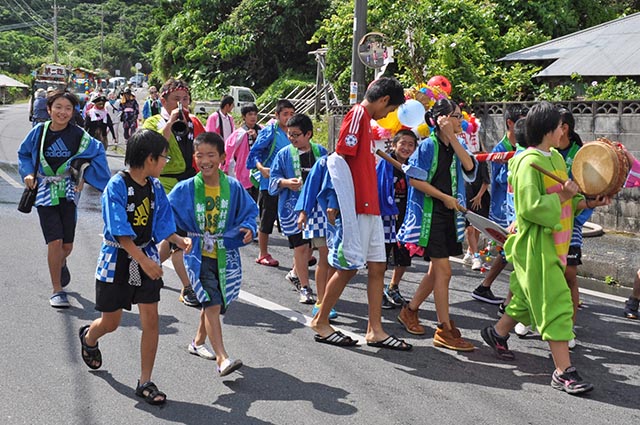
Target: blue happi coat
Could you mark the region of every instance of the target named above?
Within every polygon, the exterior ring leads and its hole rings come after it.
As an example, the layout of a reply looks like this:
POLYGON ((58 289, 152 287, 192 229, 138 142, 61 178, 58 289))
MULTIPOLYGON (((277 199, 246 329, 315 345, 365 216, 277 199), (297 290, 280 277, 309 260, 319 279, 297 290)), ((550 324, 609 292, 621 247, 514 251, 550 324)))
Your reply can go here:
POLYGON ((385 243, 394 243, 397 241, 396 228, 396 218, 399 213, 399 210, 395 201, 394 172, 394 168, 392 164, 382 158, 376 165, 380 211, 383 223, 383 227, 385 231, 385 243))
MULTIPOLYGON (((84 171, 84 180, 99 191, 103 191, 111 176, 103 144, 99 141, 92 137, 81 128, 77 128, 78 137, 87 138, 86 150, 81 148, 66 161, 64 172, 60 175, 65 181, 65 198, 77 203, 80 193, 75 191, 76 184, 69 174, 70 163, 76 159, 87 159, 91 161, 90 166, 84 171)), ((39 147, 45 123, 40 123, 31 129, 20 146, 18 152, 18 160, 19 170, 22 180, 28 175, 35 173, 35 163, 39 162, 39 167, 37 173, 38 189, 35 206, 51 206, 51 186, 46 183, 44 170, 42 165, 39 161, 40 152, 39 147)))
MULTIPOLYGON (((256 236, 256 218, 258 214, 258 207, 251 197, 237 180, 232 177, 228 177, 230 188, 230 197, 225 230, 218 229, 223 235, 223 239, 226 250, 226 287, 221 289, 225 307, 238 297, 242 278, 242 272, 240 256, 238 248, 244 245, 243 240, 245 234, 240 232, 239 227, 250 229, 256 236)), ((193 234, 202 234, 204 230, 199 227, 196 220, 194 177, 177 183, 168 196, 178 228, 189 233, 192 238, 193 248, 189 254, 184 253, 184 262, 191 284, 200 303, 209 301, 200 281, 202 242, 202 236, 193 236, 193 234)))
MULTIPOLYGON (((107 243, 103 242, 99 256, 95 279, 113 284, 118 248, 112 245, 117 242, 116 237, 120 236, 137 237, 127 217, 127 202, 128 198, 127 187, 124 179, 120 174, 116 174, 109 181, 101 197, 104 226, 103 235, 107 243)), ((156 244, 169 237, 176 231, 173 214, 162 185, 158 179, 150 178, 154 195, 154 201, 151 207, 153 212, 152 229, 152 241, 142 248, 146 255, 157 263, 161 264, 156 244)))
MULTIPOLYGON (((275 123, 267 125, 259 131, 257 138, 249 152, 246 163, 246 167, 250 170, 255 168, 258 161, 265 167, 271 168, 276 152, 290 144, 287 133, 275 123)), ((268 190, 269 179, 260 178, 259 190, 268 190)))
MULTIPOLYGON (((398 239, 403 243, 410 243, 417 244, 420 237, 423 218, 424 193, 410 186, 408 192, 407 207, 405 219, 397 235, 398 239)), ((430 137, 421 142, 416 150, 409 159, 408 163, 413 166, 420 168, 428 172, 431 179, 435 172, 432 168, 434 161, 435 148, 433 144, 438 142, 430 137)), ((469 172, 464 171, 457 156, 455 154, 452 160, 456 162, 457 182, 457 193, 454 195, 461 206, 466 207, 466 191, 464 185, 465 181, 472 182, 475 180, 478 166, 475 158, 471 156, 475 164, 473 170, 469 172)), ((464 235, 465 220, 461 212, 456 212, 456 222, 457 238, 458 242, 462 242, 464 235)), ((464 142, 459 139, 460 143, 466 148, 464 142)))
MULTIPOLYGON (((298 213, 296 211, 296 204, 301 193, 285 188, 279 187, 279 183, 283 179, 295 178, 296 176, 293 165, 293 160, 290 147, 286 146, 277 153, 272 164, 270 174, 268 190, 271 195, 278 195, 278 215, 283 234, 288 236, 301 233, 297 226, 298 213)), ((323 146, 318 145, 321 156, 325 156, 327 152, 323 146)))

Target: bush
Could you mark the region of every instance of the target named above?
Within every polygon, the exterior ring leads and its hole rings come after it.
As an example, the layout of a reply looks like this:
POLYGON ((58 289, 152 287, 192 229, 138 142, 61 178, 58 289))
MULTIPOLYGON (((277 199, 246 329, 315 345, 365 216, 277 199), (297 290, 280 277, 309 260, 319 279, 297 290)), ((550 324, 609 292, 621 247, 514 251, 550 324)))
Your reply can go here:
POLYGON ((292 91, 298 87, 306 87, 315 85, 315 80, 307 76, 299 75, 295 75, 291 72, 287 72, 281 76, 268 87, 257 100, 257 104, 262 106, 270 104, 275 104, 279 99, 287 97, 292 91))

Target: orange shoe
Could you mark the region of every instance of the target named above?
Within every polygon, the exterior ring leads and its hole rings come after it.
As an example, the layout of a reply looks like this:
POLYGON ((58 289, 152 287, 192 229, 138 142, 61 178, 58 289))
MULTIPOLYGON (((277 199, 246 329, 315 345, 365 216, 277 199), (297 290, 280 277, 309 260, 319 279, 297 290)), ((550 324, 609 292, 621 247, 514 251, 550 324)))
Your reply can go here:
POLYGON ((398 314, 397 320, 404 326, 406 331, 412 334, 417 335, 423 335, 425 332, 424 326, 420 325, 418 315, 418 310, 411 310, 408 304, 405 304, 402 308, 399 315, 398 314))
POLYGON ((475 349, 474 345, 462 338, 459 330, 455 326, 453 322, 450 322, 450 326, 446 326, 445 324, 439 324, 435 332, 433 340, 433 345, 437 347, 442 347, 457 351, 467 352, 472 351, 475 349))

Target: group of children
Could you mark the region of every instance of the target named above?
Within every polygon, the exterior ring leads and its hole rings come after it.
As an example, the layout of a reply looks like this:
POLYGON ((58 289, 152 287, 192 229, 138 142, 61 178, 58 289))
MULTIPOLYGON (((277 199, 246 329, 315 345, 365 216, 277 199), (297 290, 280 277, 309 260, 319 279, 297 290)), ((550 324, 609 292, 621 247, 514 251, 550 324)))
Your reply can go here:
MULTIPOLYGON (((169 79, 160 90, 161 109, 130 137, 124 158, 128 168, 110 177, 102 145, 81 131, 77 135, 68 124, 74 105, 74 96, 62 92, 50 98, 51 121, 35 126, 19 150, 20 172, 28 188, 39 186, 36 204, 49 250, 49 266, 54 291, 51 306, 69 307, 63 288, 71 279, 65 260, 71 251, 75 229, 76 182, 69 171, 75 158, 91 160, 85 179, 102 191, 103 241, 96 273, 96 308, 102 316, 79 330, 82 358, 89 368, 98 369, 103 364, 98 339, 118 328, 123 310, 139 305, 141 325, 141 370, 135 393, 151 404, 164 404, 167 396, 150 380, 158 344, 158 304, 163 283, 161 263, 171 256, 184 288, 180 297, 201 307, 199 327, 188 351, 215 361, 222 377, 242 367, 242 362, 229 356, 223 344, 220 316, 238 296, 242 270, 238 248, 253 241, 257 234, 260 250, 257 264, 269 266, 279 265, 268 252, 268 240, 276 221, 293 251, 293 265, 286 278, 295 286, 302 303, 313 304, 311 325, 317 342, 337 346, 356 346, 358 342, 334 328, 329 321, 338 316, 334 307, 346 285, 360 268, 367 267, 368 324, 365 339, 370 347, 409 351, 413 345, 383 330, 381 308, 401 307, 398 319, 407 332, 418 335, 426 333, 417 316, 420 305, 433 292, 438 321, 432 344, 463 352, 476 348, 464 339, 449 314, 450 256, 461 255, 466 226, 463 212, 466 202, 465 182, 474 182, 480 166, 457 136, 461 131, 462 115, 458 104, 441 98, 425 115, 433 134, 419 143, 413 131, 399 131, 392 141, 393 158, 427 172, 426 181, 408 177, 384 160, 376 162, 370 121, 380 119, 404 103, 404 91, 398 80, 383 77, 371 83, 362 102, 354 106, 344 119, 334 154, 312 141, 314 127, 308 115, 296 114, 293 105, 285 100, 278 102, 275 119, 262 129, 256 128, 257 107, 242 108, 244 126, 232 129, 226 143, 218 133, 205 131, 197 118, 189 115, 190 92, 184 81, 169 79), (400 279, 416 253, 431 264, 409 302, 399 292, 400 279), (308 282, 312 249, 319 250, 315 277, 317 298, 308 282), (390 283, 385 289, 384 274, 389 261, 396 266, 390 283), (174 135, 173 123, 184 119, 188 132, 174 135), (42 152, 57 152, 63 146, 70 152, 61 160, 42 152), (239 181, 224 172, 232 158, 239 181), (204 346, 205 337, 209 337, 214 355, 204 346)), ((552 387, 577 395, 594 387, 582 379, 571 365, 567 343, 573 336, 574 305, 565 274, 575 212, 610 203, 609 198, 584 199, 571 179, 561 186, 528 166, 533 162, 565 179, 569 176, 561 151, 564 123, 560 110, 543 101, 526 114, 525 150, 509 162, 508 182, 512 190, 517 232, 505 244, 506 259, 515 265, 510 282, 511 298, 499 323, 482 330, 482 337, 501 359, 514 359, 507 345, 510 330, 518 323, 536 328, 549 343, 556 368, 552 376, 552 387)))

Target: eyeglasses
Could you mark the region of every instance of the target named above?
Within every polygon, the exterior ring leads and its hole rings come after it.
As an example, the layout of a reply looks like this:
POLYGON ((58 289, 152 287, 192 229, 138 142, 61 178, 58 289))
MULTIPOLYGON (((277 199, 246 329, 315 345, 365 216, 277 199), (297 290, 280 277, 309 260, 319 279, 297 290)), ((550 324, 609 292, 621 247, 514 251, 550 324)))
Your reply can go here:
POLYGON ((301 132, 298 133, 288 133, 288 137, 291 138, 296 139, 302 135, 304 134, 301 132))
POLYGON ((463 115, 461 114, 451 114, 448 116, 458 119, 462 119, 463 117, 463 115))
POLYGON ((172 156, 166 155, 160 155, 162 154, 158 155, 158 156, 164 158, 168 164, 169 161, 170 163, 171 157, 172 156))

